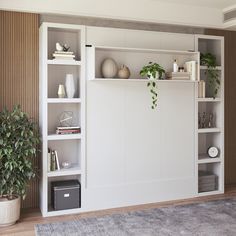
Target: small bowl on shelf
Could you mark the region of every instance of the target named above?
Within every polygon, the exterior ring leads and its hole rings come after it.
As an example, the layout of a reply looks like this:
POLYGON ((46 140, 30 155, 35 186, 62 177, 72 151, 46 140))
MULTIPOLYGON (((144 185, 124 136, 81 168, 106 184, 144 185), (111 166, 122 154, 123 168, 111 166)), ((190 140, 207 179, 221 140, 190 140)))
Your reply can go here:
POLYGON ((65 161, 61 163, 62 167, 62 168, 67 169, 71 167, 72 165, 69 161, 65 161))

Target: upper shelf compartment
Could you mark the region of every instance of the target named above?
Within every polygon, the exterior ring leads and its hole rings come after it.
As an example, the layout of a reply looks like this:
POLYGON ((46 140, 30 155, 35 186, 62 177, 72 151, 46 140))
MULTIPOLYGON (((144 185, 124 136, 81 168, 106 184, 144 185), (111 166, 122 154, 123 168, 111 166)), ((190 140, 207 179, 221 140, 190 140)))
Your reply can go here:
POLYGON ((58 28, 54 26, 52 27, 48 27, 48 63, 51 64, 66 64, 70 63, 75 65, 79 64, 75 62, 81 60, 81 47, 80 49, 81 41, 81 31, 80 29, 72 28, 58 28), (53 56, 56 50, 56 45, 57 41, 61 45, 65 45, 65 44, 69 47, 70 47, 68 51, 73 52, 73 55, 75 55, 74 60, 68 57, 63 60, 63 58, 56 60, 53 56))
POLYGON ((148 64, 150 62, 155 62, 159 64, 164 68, 166 72, 173 72, 173 64, 174 60, 177 60, 179 67, 184 67, 185 62, 192 61, 196 61, 196 80, 198 80, 199 72, 199 52, 186 51, 164 50, 150 49, 130 48, 108 47, 98 47, 88 46, 87 51, 88 80, 100 79, 107 80, 119 79, 117 75, 115 78, 103 78, 101 71, 102 64, 104 60, 108 58, 112 58, 116 62, 118 69, 123 65, 127 66, 130 71, 130 75, 129 79, 134 79, 132 80, 137 81, 142 78, 139 73, 143 66, 148 64))
MULTIPOLYGON (((199 52, 204 54, 206 53, 210 53, 216 56, 217 68, 215 69, 220 70, 221 70, 222 62, 222 54, 223 56, 222 49, 222 42, 221 37, 215 36, 211 36, 207 35, 207 36, 202 35, 198 37, 198 45, 199 52)), ((204 69, 204 67, 202 67, 200 68, 204 69)))

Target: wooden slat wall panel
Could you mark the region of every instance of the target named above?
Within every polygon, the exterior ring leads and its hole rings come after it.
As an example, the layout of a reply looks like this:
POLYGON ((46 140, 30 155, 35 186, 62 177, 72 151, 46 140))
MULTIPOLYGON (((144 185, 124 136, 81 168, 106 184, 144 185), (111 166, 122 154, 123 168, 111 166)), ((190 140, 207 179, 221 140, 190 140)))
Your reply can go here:
POLYGON ((225 36, 225 184, 236 184, 236 154, 235 150, 236 132, 236 90, 236 72, 235 68, 236 56, 236 31, 228 31, 208 29, 205 33, 211 35, 225 36))
MULTIPOLYGON (((16 104, 20 104, 23 110, 26 112, 38 122, 38 81, 39 77, 38 60, 39 34, 38 36, 39 14, 22 13, 14 12, 0 11, 0 111, 5 106, 10 109, 16 104)), ((39 181, 34 179, 30 184, 26 200, 23 203, 23 207, 37 207, 39 202, 38 191, 39 181)), ((35 159, 35 165, 38 166, 39 161, 35 159)))

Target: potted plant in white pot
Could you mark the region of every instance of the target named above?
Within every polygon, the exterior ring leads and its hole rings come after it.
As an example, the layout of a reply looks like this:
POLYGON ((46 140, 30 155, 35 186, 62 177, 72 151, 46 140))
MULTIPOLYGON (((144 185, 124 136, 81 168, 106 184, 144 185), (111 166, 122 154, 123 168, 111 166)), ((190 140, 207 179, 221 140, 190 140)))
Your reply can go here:
POLYGON ((154 109, 157 107, 157 97, 158 93, 157 88, 157 84, 156 82, 157 80, 162 78, 162 76, 165 72, 165 69, 164 71, 163 67, 156 63, 150 62, 149 61, 148 65, 143 66, 143 67, 140 72, 140 75, 144 77, 145 75, 148 79, 148 81, 147 85, 149 88, 151 93, 152 99, 152 103, 151 108, 154 109))
POLYGON ((19 106, 15 106, 11 112, 6 109, 0 112, 0 126, 1 124, 0 133, 0 226, 5 226, 14 224, 19 219, 20 213, 21 196, 24 199, 26 195, 26 188, 29 180, 35 176, 35 169, 33 166, 33 158, 35 158, 37 153, 37 148, 39 143, 39 139, 37 125, 30 119, 28 117, 26 113, 22 112, 19 106))

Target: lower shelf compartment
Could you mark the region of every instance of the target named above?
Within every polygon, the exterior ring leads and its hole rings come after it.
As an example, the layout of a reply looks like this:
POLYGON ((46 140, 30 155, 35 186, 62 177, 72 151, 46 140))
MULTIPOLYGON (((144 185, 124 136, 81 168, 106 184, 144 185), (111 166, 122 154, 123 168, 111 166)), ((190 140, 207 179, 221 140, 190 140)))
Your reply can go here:
POLYGON ((204 192, 198 193, 199 198, 201 196, 208 196, 213 195, 222 194, 225 192, 221 190, 216 190, 214 191, 204 192))
POLYGON ((221 162, 214 162, 212 163, 199 163, 198 166, 198 193, 200 194, 206 193, 203 195, 208 195, 208 193, 216 193, 223 190, 223 182, 222 167, 223 167, 221 162))
POLYGON ((63 215, 74 214, 83 212, 83 209, 81 208, 66 209, 64 210, 55 210, 50 206, 48 206, 48 213, 47 211, 46 216, 56 216, 63 215))

